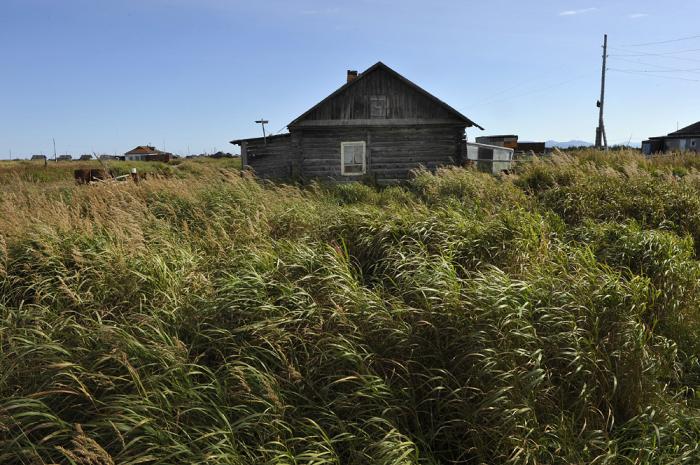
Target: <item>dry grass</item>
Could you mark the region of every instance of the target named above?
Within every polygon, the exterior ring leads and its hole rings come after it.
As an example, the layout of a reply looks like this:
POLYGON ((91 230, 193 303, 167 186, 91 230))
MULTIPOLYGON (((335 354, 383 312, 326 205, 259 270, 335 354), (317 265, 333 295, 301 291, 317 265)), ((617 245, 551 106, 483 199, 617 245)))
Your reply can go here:
POLYGON ((498 178, 459 168, 419 174, 409 185, 378 190, 364 185, 328 186, 316 183, 302 187, 259 183, 220 163, 184 163, 167 176, 142 182, 76 187, 67 179, 29 180, 19 175, 5 185, 0 204, 0 464, 135 464, 139 463, 318 464, 558 463, 653 464, 700 462, 700 419, 696 395, 700 341, 698 241, 700 234, 697 169, 692 157, 648 160, 631 153, 604 154, 588 151, 523 163, 514 175, 498 178))

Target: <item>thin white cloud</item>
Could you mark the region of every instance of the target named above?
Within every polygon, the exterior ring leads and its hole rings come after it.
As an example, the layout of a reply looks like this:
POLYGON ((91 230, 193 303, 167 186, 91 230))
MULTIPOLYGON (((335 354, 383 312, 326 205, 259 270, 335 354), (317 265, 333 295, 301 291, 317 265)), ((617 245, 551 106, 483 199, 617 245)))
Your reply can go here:
POLYGON ((632 19, 636 19, 641 18, 648 17, 649 15, 645 13, 633 13, 628 15, 628 18, 632 19))
POLYGON ((563 11, 559 13, 559 16, 571 16, 583 14, 592 12, 597 10, 597 8, 593 7, 589 8, 588 8, 573 10, 569 10, 563 11))
POLYGON ((334 15, 340 13, 340 8, 336 7, 331 8, 302 10, 298 13, 305 16, 324 15, 334 15))

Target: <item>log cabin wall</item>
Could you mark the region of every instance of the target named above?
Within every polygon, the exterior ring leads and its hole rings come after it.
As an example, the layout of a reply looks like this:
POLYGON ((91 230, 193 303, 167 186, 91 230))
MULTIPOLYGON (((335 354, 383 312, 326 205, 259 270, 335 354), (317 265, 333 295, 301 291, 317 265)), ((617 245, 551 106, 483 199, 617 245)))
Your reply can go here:
POLYGON ((249 139, 244 142, 246 146, 242 146, 242 162, 254 171, 257 176, 264 179, 279 179, 288 178, 293 175, 293 166, 292 139, 289 135, 268 137, 266 142, 263 138, 249 139))
POLYGON ((461 144, 464 131, 462 127, 446 126, 435 126, 425 127, 416 126, 412 127, 366 127, 309 129, 303 130, 300 137, 302 157, 301 164, 301 173, 303 177, 324 179, 340 182, 347 182, 365 179, 382 185, 398 183, 407 180, 411 171, 421 167, 431 169, 441 166, 455 165, 461 162, 461 144), (365 141, 366 145, 366 176, 341 175, 341 142, 365 141))

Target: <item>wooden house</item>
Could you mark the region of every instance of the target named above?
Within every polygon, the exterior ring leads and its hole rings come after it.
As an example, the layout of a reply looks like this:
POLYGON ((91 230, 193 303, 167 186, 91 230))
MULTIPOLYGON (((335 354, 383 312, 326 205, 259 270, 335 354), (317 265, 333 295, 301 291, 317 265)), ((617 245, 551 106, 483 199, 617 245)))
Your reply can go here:
POLYGON ((169 162, 172 158, 172 154, 157 149, 153 146, 137 146, 137 147, 125 153, 123 158, 127 161, 152 161, 169 162))
POLYGON ((477 143, 485 144, 509 148, 513 149, 516 154, 521 154, 531 152, 537 154, 542 154, 546 153, 546 146, 545 142, 525 142, 519 141, 519 135, 491 135, 489 136, 482 136, 475 139, 477 143))
POLYGON ((518 135, 490 135, 488 136, 484 136, 476 137, 475 141, 478 143, 509 148, 516 150, 518 145, 518 135))
POLYGON ((347 81, 344 85, 290 123, 287 134, 230 141, 241 148, 242 165, 251 169, 261 178, 318 178, 340 182, 368 179, 379 184, 391 184, 407 179, 411 170, 421 167, 432 169, 439 166, 460 165, 466 161, 465 128, 474 126, 482 128, 467 117, 379 61, 361 74, 348 70, 347 81))
POLYGON ((700 152, 700 121, 671 133, 665 136, 652 137, 642 142, 642 152, 647 155, 662 152, 685 152, 687 151, 700 152))

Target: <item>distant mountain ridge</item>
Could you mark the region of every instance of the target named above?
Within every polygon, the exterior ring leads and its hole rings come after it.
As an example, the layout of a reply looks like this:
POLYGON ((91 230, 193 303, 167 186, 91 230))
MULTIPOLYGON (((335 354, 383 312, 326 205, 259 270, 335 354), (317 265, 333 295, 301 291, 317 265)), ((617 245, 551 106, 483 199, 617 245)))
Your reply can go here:
MULTIPOLYGON (((557 148, 566 149, 574 147, 592 147, 595 145, 592 143, 580 140, 558 141, 553 140, 549 140, 544 143, 547 148, 557 148)), ((639 148, 641 147, 641 142, 637 142, 633 141, 629 142, 625 141, 620 143, 610 143, 609 146, 626 145, 630 147, 639 148)))
POLYGON ((588 147, 595 145, 585 141, 577 140, 561 141, 549 140, 544 143, 547 148, 553 148, 555 147, 560 148, 583 147, 581 146, 588 147))

